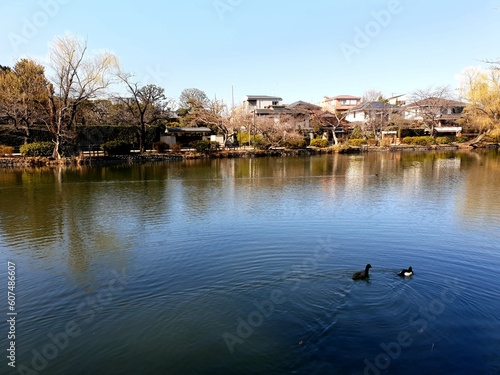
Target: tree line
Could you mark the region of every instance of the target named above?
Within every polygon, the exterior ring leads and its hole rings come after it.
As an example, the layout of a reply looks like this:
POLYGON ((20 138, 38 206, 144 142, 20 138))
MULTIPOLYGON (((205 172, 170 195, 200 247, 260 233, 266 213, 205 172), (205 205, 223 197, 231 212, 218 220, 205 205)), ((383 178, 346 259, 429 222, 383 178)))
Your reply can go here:
MULTIPOLYGON (((242 129, 246 130, 249 138, 253 130, 253 142, 265 142, 269 147, 286 141, 299 141, 301 136, 297 130, 297 119, 290 116, 277 122, 271 118, 256 118, 242 111, 232 111, 231 115, 222 101, 208 98, 204 92, 195 88, 186 89, 181 93, 178 104, 165 96, 165 89, 153 84, 141 85, 132 74, 122 70, 117 56, 107 51, 91 54, 88 50, 87 42, 76 36, 67 34, 56 38, 49 47, 49 63, 44 66, 29 58, 19 59, 12 68, 0 65, 0 120, 5 125, 1 127, 22 138, 24 143, 33 141, 33 128, 42 126, 49 134, 54 147, 52 156, 60 159, 65 146, 76 144, 76 127, 84 125, 118 125, 131 127, 134 131, 141 152, 146 151, 146 132, 149 127, 175 125, 186 127, 208 126, 213 132, 227 136, 235 135, 242 129), (111 87, 118 85, 122 94, 110 94, 111 87), (178 107, 176 112, 171 111, 174 106, 178 107)), ((500 135, 500 61, 491 61, 488 70, 469 69, 463 74, 460 94, 467 104, 462 121, 477 128, 479 132, 500 135)), ((331 125, 320 113, 309 113, 311 126, 319 132, 322 126, 331 125)), ((443 97, 447 90, 439 89, 432 92, 422 90, 413 96, 422 98, 426 96, 443 97)), ((373 100, 383 100, 381 93, 373 90, 365 95, 373 100)), ((334 114, 333 121, 337 126, 342 120, 341 116, 334 114)))
MULTIPOLYGON (((63 148, 76 142, 76 127, 80 125, 124 125, 132 127, 135 131, 140 151, 144 152, 146 148, 146 129, 151 126, 164 126, 172 119, 171 100, 166 97, 164 88, 151 84, 143 85, 134 79, 133 75, 122 70, 117 56, 106 51, 90 55, 86 41, 72 35, 64 35, 55 39, 49 47, 49 62, 46 67, 29 58, 19 59, 12 68, 0 65, 0 120, 4 123, 3 130, 22 138, 25 143, 33 141, 32 133, 35 128, 42 126, 49 134, 54 146, 52 157, 61 158, 63 148), (110 90, 113 85, 119 85, 123 94, 110 94, 110 90)), ((218 100, 210 101, 202 91, 195 89, 186 89, 181 96, 182 123, 186 126, 197 126, 202 123, 219 130, 225 129, 221 117, 223 106, 218 100)))

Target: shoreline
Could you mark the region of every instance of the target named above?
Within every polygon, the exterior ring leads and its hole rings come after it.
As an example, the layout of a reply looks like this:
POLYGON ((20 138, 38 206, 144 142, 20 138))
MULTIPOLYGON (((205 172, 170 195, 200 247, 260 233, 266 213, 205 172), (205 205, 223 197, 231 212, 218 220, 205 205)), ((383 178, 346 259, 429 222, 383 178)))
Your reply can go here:
POLYGON ((383 147, 379 146, 368 146, 343 148, 339 147, 295 149, 256 150, 254 149, 213 151, 207 154, 192 152, 188 152, 176 154, 165 154, 151 153, 132 155, 102 156, 78 156, 63 158, 59 160, 48 157, 38 157, 6 156, 0 157, 0 168, 36 167, 79 166, 95 166, 129 164, 137 164, 155 162, 164 162, 203 159, 246 158, 268 157, 309 156, 335 154, 359 154, 369 152, 421 152, 444 151, 470 151, 480 149, 500 149, 500 144, 494 143, 489 143, 474 147, 467 145, 441 145, 425 146, 403 145, 383 147))

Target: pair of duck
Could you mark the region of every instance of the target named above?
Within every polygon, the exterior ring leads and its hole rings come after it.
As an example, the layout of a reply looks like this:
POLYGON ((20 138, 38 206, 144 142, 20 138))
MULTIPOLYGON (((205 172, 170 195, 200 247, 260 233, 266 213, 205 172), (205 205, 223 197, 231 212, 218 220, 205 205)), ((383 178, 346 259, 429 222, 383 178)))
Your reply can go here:
MULTIPOLYGON (((371 264, 367 264, 364 271, 360 271, 355 273, 352 277, 353 280, 364 280, 369 278, 369 269, 372 268, 371 264)), ((410 277, 413 275, 413 271, 411 265, 408 269, 404 269, 398 273, 398 276, 405 277, 410 277)))

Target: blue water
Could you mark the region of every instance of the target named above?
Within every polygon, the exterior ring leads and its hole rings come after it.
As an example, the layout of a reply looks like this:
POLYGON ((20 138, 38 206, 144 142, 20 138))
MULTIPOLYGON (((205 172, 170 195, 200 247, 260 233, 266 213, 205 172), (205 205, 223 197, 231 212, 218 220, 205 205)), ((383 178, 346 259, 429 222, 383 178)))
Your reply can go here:
MULTIPOLYGON (((7 261, 16 263, 16 369, 9 367, 5 357, 0 364, 1 373, 89 374, 500 374, 500 301, 498 297, 500 256, 500 158, 497 152, 480 153, 381 153, 351 156, 333 155, 316 157, 193 161, 133 166, 0 171, 0 284, 7 291, 7 261), (353 281, 350 276, 370 262, 370 281, 353 281), (398 271, 411 265, 416 273, 410 278, 397 277, 398 271)), ((2 326, 2 350, 9 348, 6 326, 2 326)), ((7 318, 7 298, 4 293, 0 313, 7 318)))

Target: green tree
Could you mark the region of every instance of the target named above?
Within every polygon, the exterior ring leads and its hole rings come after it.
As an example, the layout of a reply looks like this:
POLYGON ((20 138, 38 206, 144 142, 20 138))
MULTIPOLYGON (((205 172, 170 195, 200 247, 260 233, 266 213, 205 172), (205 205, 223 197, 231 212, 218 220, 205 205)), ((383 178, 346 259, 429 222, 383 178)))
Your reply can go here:
POLYGON ((193 104, 200 105, 204 108, 209 106, 210 101, 204 91, 196 88, 187 88, 182 91, 179 97, 179 109, 185 109, 189 110, 193 104))
POLYGON ((48 82, 45 76, 44 67, 29 59, 21 59, 15 65, 13 69, 1 67, 0 72, 0 115, 8 120, 13 126, 15 133, 18 133, 24 137, 24 143, 27 143, 30 137, 31 130, 35 122, 43 122, 46 118, 46 111, 48 103, 48 95, 47 90, 48 82))

